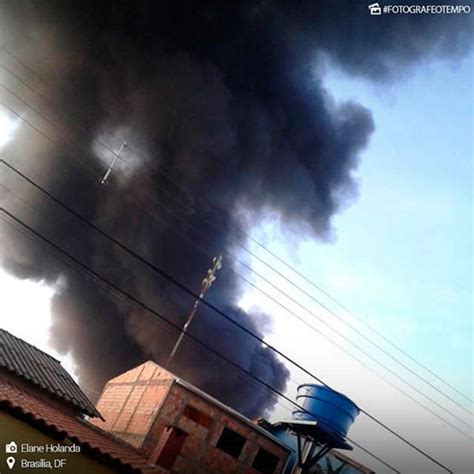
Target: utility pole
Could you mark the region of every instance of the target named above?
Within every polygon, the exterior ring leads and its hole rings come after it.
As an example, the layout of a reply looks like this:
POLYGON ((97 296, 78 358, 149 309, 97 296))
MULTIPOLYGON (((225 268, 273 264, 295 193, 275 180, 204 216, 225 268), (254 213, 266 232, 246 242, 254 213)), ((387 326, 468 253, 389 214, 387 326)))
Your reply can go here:
POLYGON ((105 185, 114 165, 117 160, 120 156, 120 155, 123 150, 127 145, 125 141, 124 141, 121 146, 118 152, 114 157, 105 174, 100 181, 100 184, 105 185))
POLYGON ((195 315, 200 302, 206 293, 212 285, 216 279, 216 272, 222 268, 222 254, 217 257, 213 257, 212 262, 212 266, 208 269, 206 277, 202 280, 201 291, 199 295, 198 299, 196 299, 188 316, 187 320, 175 344, 165 365, 165 368, 169 368, 170 365, 176 353, 179 348, 190 325, 195 315))

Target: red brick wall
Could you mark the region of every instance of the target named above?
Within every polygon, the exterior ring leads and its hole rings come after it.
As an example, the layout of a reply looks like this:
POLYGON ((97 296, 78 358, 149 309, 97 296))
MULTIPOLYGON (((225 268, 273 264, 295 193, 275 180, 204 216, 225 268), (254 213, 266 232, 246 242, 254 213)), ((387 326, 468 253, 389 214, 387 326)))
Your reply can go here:
POLYGON ((110 432, 137 447, 141 447, 146 438, 152 424, 161 404, 165 397, 173 380, 172 375, 152 362, 146 362, 140 366, 125 373, 109 381, 104 388, 96 407, 102 415, 106 421, 94 420, 94 424, 110 432))
POLYGON ((280 458, 276 472, 281 472, 289 451, 258 430, 256 426, 250 425, 213 402, 177 383, 173 375, 152 362, 148 362, 113 379, 107 383, 97 405, 98 409, 105 418, 105 422, 95 421, 98 426, 129 442, 144 452, 153 464, 158 459, 163 443, 158 443, 166 427, 176 427, 188 434, 173 466, 172 472, 189 474, 193 473, 200 474, 208 473, 235 474, 241 473, 258 474, 251 466, 260 446, 280 458), (238 433, 247 440, 238 459, 215 447, 225 426, 238 433), (211 423, 204 426, 183 415, 183 411, 188 404, 211 418, 211 423))
POLYGON ((186 432, 188 436, 174 465, 172 471, 178 473, 212 473, 233 474, 240 473, 259 474, 251 466, 260 446, 280 458, 276 472, 281 472, 288 456, 287 450, 252 426, 229 414, 218 406, 181 386, 174 384, 164 402, 147 439, 142 447, 148 447, 148 454, 152 455, 154 447, 165 426, 175 426, 186 432), (225 426, 242 435, 247 440, 238 459, 215 447, 225 426), (206 428, 186 417, 182 413, 187 404, 210 416, 214 420, 210 428, 206 428))

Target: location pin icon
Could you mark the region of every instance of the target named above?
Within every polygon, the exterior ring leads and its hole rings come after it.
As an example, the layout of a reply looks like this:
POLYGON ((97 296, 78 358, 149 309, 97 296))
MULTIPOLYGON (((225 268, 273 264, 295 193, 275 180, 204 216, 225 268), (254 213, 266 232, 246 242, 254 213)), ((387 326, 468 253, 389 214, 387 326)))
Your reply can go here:
POLYGON ((7 458, 6 461, 9 468, 10 469, 12 469, 14 467, 15 463, 15 458, 11 456, 7 458))

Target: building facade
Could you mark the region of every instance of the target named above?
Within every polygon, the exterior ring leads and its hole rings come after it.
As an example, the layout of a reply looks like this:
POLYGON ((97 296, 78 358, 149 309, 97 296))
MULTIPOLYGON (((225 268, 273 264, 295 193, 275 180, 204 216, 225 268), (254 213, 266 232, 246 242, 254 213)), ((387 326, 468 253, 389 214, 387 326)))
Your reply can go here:
POLYGON ((200 390, 175 376, 153 362, 149 361, 109 381, 106 385, 97 404, 98 408, 105 420, 94 420, 94 424, 131 444, 146 455, 150 464, 154 464, 177 473, 211 473, 234 474, 240 473, 257 474, 261 473, 270 474, 282 472, 289 456, 289 449, 272 435, 243 416, 200 390))

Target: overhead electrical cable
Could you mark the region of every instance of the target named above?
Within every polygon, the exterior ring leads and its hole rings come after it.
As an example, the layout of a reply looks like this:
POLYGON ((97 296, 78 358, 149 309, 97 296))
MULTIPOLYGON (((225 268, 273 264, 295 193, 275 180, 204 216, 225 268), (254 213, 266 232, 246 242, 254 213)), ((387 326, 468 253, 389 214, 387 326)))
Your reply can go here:
MULTIPOLYGON (((472 414, 472 411, 466 408, 443 391, 402 362, 370 338, 347 321, 326 305, 302 288, 280 271, 275 268, 241 243, 240 241, 233 238, 234 242, 241 248, 265 265, 299 291, 300 291, 351 329, 405 369, 441 394, 466 412, 472 414)), ((264 246, 249 234, 244 231, 241 231, 246 237, 271 254, 291 270, 311 284, 350 314, 358 321, 359 319, 346 308, 326 292, 311 281, 279 257, 264 246)), ((427 371, 432 375, 471 402, 471 399, 426 367, 408 354, 384 336, 362 320, 360 321, 379 336, 386 340, 393 347, 402 352, 409 358, 427 371)), ((36 113, 46 121, 59 129, 59 126, 46 117, 40 112, 4 85, 2 87, 36 113)), ((96 142, 118 159, 130 167, 130 165, 124 157, 117 154, 109 147, 99 140, 95 139, 96 142)), ((186 204, 179 201, 173 196, 173 200, 182 206, 191 209, 194 213, 199 214, 199 211, 186 204)), ((169 181, 179 188, 179 185, 162 171, 158 170, 160 174, 166 176, 169 181)), ((37 91, 22 80, 21 82, 33 92, 37 91)), ((210 224, 215 226, 215 223, 202 216, 203 220, 210 224)), ((158 185, 153 179, 145 178, 156 186, 158 185)), ((210 205, 220 212, 223 211, 210 202, 210 205)), ((171 195, 171 194, 161 186, 160 190, 171 195)), ((257 273, 246 264, 241 262, 245 266, 253 272, 257 273)), ((37 93, 43 100, 48 101, 43 95, 37 93)), ((14 73, 10 71, 13 76, 20 80, 14 73)), ((10 70, 5 66, 0 66, 8 71, 10 70)), ((118 140, 118 138, 110 134, 114 139, 118 140)), ((313 314, 313 317, 320 318, 313 314)), ((129 145, 129 149, 134 150, 129 145)), ((226 226, 231 230, 230 226, 226 226)))
MULTIPOLYGON (((30 238, 34 238, 42 244, 50 247, 50 252, 69 266, 79 272, 84 274, 111 294, 122 299, 127 299, 147 312, 147 318, 151 320, 154 324, 157 324, 157 318, 175 329, 179 332, 185 332, 182 328, 165 317, 131 294, 110 282, 107 278, 94 271, 60 247, 55 244, 49 239, 41 235, 18 218, 11 214, 3 208, 0 208, 0 214, 3 212, 14 222, 9 222, 5 217, 0 216, 0 218, 21 232, 30 232, 30 238), (22 227, 20 229, 14 226, 16 224, 22 227)), ((297 409, 309 415, 313 416, 307 409, 299 405, 299 404, 231 360, 188 332, 184 336, 213 354, 259 384, 279 397, 283 398, 297 409)), ((353 444, 395 472, 401 474, 401 472, 365 448, 355 442, 350 438, 346 436, 346 440, 353 444)), ((445 470, 453 474, 450 470, 440 465, 445 470)))
MULTIPOLYGON (((431 399, 431 397, 429 397, 425 394, 414 387, 389 369, 385 368, 397 377, 416 391, 429 399, 440 408, 444 411, 448 412, 451 416, 455 417, 459 421, 466 426, 471 429, 471 425, 470 425, 452 413, 444 407, 431 399)), ((1 101, 2 104, 21 119, 31 126, 42 135, 46 138, 53 142, 55 142, 55 140, 53 139, 48 135, 43 132, 23 117, 21 116, 14 110, 6 104, 2 102, 1 101)), ((466 436, 468 436, 463 432, 458 429, 453 425, 443 418, 439 418, 441 419, 462 434, 466 436)), ((89 171, 97 173, 89 166, 88 167, 89 171)), ((406 395, 411 399, 415 401, 415 399, 414 399, 402 391, 405 395, 406 395)), ((353 355, 349 353, 344 349, 342 349, 352 357, 354 357, 353 355)), ((376 361, 380 366, 380 362, 375 359, 374 359, 369 355, 372 359, 376 361)), ((317 329, 312 326, 309 327, 311 327, 315 330, 321 334, 317 329)), ((83 165, 88 166, 81 160, 80 160, 83 165)), ((331 329, 337 332, 335 329, 328 325, 331 329)), ((327 325, 327 323, 321 320, 322 323, 327 325)), ((367 367, 367 366, 359 361, 363 366, 367 367)), ((420 404, 423 408, 427 409, 425 406, 420 404)), ((367 354, 366 352, 359 348, 361 351, 367 354)), ((295 314, 296 313, 292 312, 290 313, 295 315, 295 314)), ((330 341, 337 345, 334 341, 330 341)), ((415 402, 419 404, 418 400, 415 402)), ((299 319, 301 320, 301 318, 300 318, 296 315, 299 319)), ((374 370, 372 369, 368 369, 372 371, 374 370)), ((433 413, 435 413, 430 410, 429 411, 433 413)), ((436 390, 439 392, 439 389, 436 390)), ((259 289, 259 291, 263 291, 261 290, 259 289)), ((280 306, 283 306, 280 304, 279 302, 280 306)), ((398 388, 396 389, 400 391, 398 388)), ((305 324, 307 324, 306 321, 305 324)))
MULTIPOLYGON (((278 304, 284 309, 310 328, 319 334, 354 359, 361 365, 369 370, 414 402, 424 409, 464 436, 472 440, 473 439, 470 435, 466 433, 413 397, 379 373, 369 367, 345 348, 300 317, 296 313, 280 302, 257 287, 251 282, 241 275, 237 273, 237 275, 246 281, 278 304)), ((442 409, 455 418, 468 428, 473 429, 470 425, 458 417, 449 410, 441 405, 429 396, 425 394, 390 369, 386 367, 361 348, 357 348, 367 356, 386 369, 390 373, 411 388, 429 400, 435 405, 442 409)), ((21 172, 3 159, 0 159, 0 163, 5 165, 18 175, 67 211, 76 215, 76 213, 68 206, 21 172)))
MULTIPOLYGON (((24 205, 31 209, 35 213, 44 216, 45 220, 51 218, 51 215, 47 214, 40 209, 35 208, 35 206, 9 187, 2 184, 0 184, 0 187, 4 189, 4 191, 10 194, 24 205)), ((292 382, 297 386, 300 385, 304 382, 303 381, 294 379, 290 374, 288 380, 292 382)), ((262 360, 259 363, 264 365, 271 369, 274 367, 267 362, 262 360)), ((168 333, 171 334, 171 331, 168 330, 168 333)), ((92 392, 92 390, 85 387, 92 392)), ((210 255, 205 254, 210 257, 210 255)))
MULTIPOLYGON (((186 288, 175 279, 121 242, 98 227, 86 218, 46 190, 32 180, 3 159, 4 158, 0 158, 0 163, 6 166, 54 202, 92 229, 144 264, 173 283, 178 285, 181 289, 186 288)), ((236 326, 248 333, 255 336, 251 331, 225 314, 224 312, 200 297, 196 293, 192 292, 192 296, 198 299, 236 326)), ((472 440, 472 436, 466 433, 438 414, 425 406, 420 404, 424 408, 464 436, 472 440)), ((412 400, 419 404, 419 402, 398 388, 399 387, 393 386, 398 390, 412 400)), ((290 358, 284 356, 290 363, 295 363, 290 358)), ((282 353, 273 348, 281 357, 282 353)), ((433 401, 428 395, 423 395, 430 400, 433 401)), ((347 353, 352 357, 354 357, 351 353, 347 353)), ((264 341, 260 337, 259 341, 264 341)), ((186 292, 192 291, 185 289, 186 292)), ((347 351, 341 347, 341 350, 347 351)), ((471 426, 466 425, 469 429, 471 426)), ((303 369, 299 365, 298 368, 303 369)), ((363 363, 359 361, 363 366, 363 363)))
MULTIPOLYGON (((181 332, 183 329, 169 320, 139 299, 109 281, 53 242, 4 208, 0 208, 0 212, 4 213, 14 222, 15 222, 42 241, 65 256, 94 277, 110 286, 110 287, 147 311, 181 332)), ((285 399, 297 408, 312 416, 312 414, 284 394, 256 376, 206 344, 190 333, 186 333, 186 337, 192 339, 197 343, 242 372, 275 393, 276 395, 285 399)), ((382 424, 383 427, 388 430, 395 436, 410 446, 415 450, 447 472, 454 473, 451 470, 393 430, 382 424)), ((262 340, 262 344, 271 349, 272 348, 269 344, 262 340)), ((305 369, 301 367, 301 370, 316 378, 305 369)), ((384 464, 397 472, 400 472, 386 463, 384 464)), ((330 389, 329 386, 320 380, 318 381, 330 389)), ((370 418, 379 424, 378 420, 374 417, 370 418)), ((193 293, 191 289, 186 289, 189 294, 193 293)), ((292 362, 293 365, 298 366, 296 362, 292 362)), ((282 354, 281 356, 286 359, 287 357, 282 354)), ((258 336, 253 335, 257 340, 258 336)), ((205 304, 205 299, 201 301, 205 304)), ((215 312, 220 312, 217 308, 215 312)), ((277 350, 273 348, 277 354, 277 350)))
MULTIPOLYGON (((454 429, 461 434, 472 440, 471 437, 447 420, 407 393, 388 379, 365 364, 344 348, 337 343, 327 338, 327 336, 322 333, 316 328, 310 325, 307 326, 312 329, 331 342, 344 352, 353 358, 361 365, 370 371, 390 385, 405 396, 414 402, 422 408, 454 429)), ((16 193, 10 189, 6 188, 7 190, 28 206, 33 209, 32 205, 22 198, 16 193)), ((25 176, 24 178, 42 192, 48 195, 48 192, 44 190, 39 186, 31 181, 25 176)), ((0 159, 0 163, 6 164, 10 168, 22 177, 21 173, 2 159, 0 159)), ((301 381, 297 381, 291 377, 289 379, 297 385, 301 383, 301 381)), ((198 246, 197 248, 209 257, 212 253, 207 253, 198 246)), ((186 239, 188 238, 177 231, 176 231, 178 235, 186 239)), ((282 307, 292 314, 292 311, 284 306, 282 307)), ((237 275, 245 279, 245 277, 243 277, 237 273, 237 275)), ((471 426, 465 425, 469 428, 471 426)), ((412 387, 409 383, 408 386, 412 387)))
MULTIPOLYGON (((424 382, 429 385, 462 409, 471 414, 472 412, 427 380, 414 371, 376 343, 327 306, 317 299, 311 294, 297 285, 290 279, 256 254, 240 243, 240 241, 233 239, 237 245, 269 268, 274 272, 284 279, 299 291, 306 295, 323 308, 357 333, 392 359, 424 382)), ((297 271, 275 254, 274 254, 249 234, 244 231, 242 231, 245 236, 272 254, 276 258, 286 265, 291 270, 311 283, 313 283, 297 271)), ((42 118, 57 128, 60 127, 40 112, 25 101, 12 91, 3 85, 2 87, 9 91, 15 97, 37 113, 42 118)), ((121 157, 110 148, 99 140, 95 139, 97 143, 112 154, 115 158, 120 160, 130 166, 125 158, 121 157)), ((38 93, 30 86, 20 79, 11 71, 6 66, 0 66, 8 71, 24 85, 34 92, 45 101, 49 101, 45 97, 38 93)), ((422 367, 450 387, 470 401, 471 400, 443 379, 439 377, 421 364, 422 367)), ((179 201, 173 196, 174 201, 187 208, 191 209, 196 213, 200 213, 190 206, 179 201)), ((163 175, 179 189, 179 185, 162 171, 158 170, 161 175, 163 175)), ((317 289, 337 303, 338 302, 326 292, 318 287, 317 285, 313 284, 317 289)), ((387 339, 394 348, 404 351, 387 339)), ((223 211, 216 207, 213 203, 209 204, 221 213, 223 211)), ((207 219, 203 215, 203 219, 212 225, 216 225, 207 219)), ((345 306, 343 309, 357 319, 345 306)), ((417 360, 406 354, 413 362, 417 360)), ((149 180, 156 186, 158 184, 153 180, 149 180)), ((114 139, 118 140, 118 138, 110 134, 114 139)), ((375 330, 366 324, 371 330, 375 330)), ((384 337, 379 333, 379 337, 384 337)), ((160 191, 164 190, 161 186, 160 191)), ((165 190, 169 195, 169 192, 165 190)), ((229 226, 226 226, 231 230, 229 226)))
MULTIPOLYGON (((298 315, 273 297, 269 295, 247 279, 241 275, 237 273, 237 275, 244 279, 248 283, 274 301, 291 314, 298 318, 303 323, 317 332, 351 357, 358 361, 362 365, 373 372, 395 388, 420 406, 434 415, 463 435, 472 439, 471 437, 444 418, 439 415, 412 397, 395 385, 360 361, 357 357, 352 354, 333 340, 329 338, 316 328, 303 319, 298 315)), ((429 400, 434 404, 444 411, 448 413, 468 428, 472 429, 471 425, 467 423, 462 419, 458 417, 445 407, 437 402, 401 377, 393 371, 382 364, 381 362, 353 343, 339 332, 330 326, 324 321, 318 318, 321 322, 329 327, 367 356, 383 367, 393 375, 414 390, 429 400)), ((40 130, 6 104, 1 101, 0 102, 13 113, 26 123, 31 126, 41 134, 53 142, 56 141, 40 130)), ((86 166, 88 170, 96 174, 100 174, 85 163, 79 159, 82 165, 86 166)), ((256 273, 269 284, 274 286, 273 284, 257 273, 256 273)), ((282 292, 295 303, 298 304, 298 302, 282 292)), ((299 305, 311 314, 314 314, 304 307, 299 305)), ((27 177, 23 175, 24 180, 27 177)), ((243 266, 245 264, 239 261, 243 266)), ((71 155, 72 158, 76 159, 75 157, 71 155)), ((30 183, 35 185, 37 183, 30 183)))
MULTIPOLYGON (((109 295, 120 303, 130 307, 137 304, 131 302, 124 296, 115 292, 108 287, 104 285, 98 280, 91 277, 90 275, 85 275, 99 285, 109 295)), ((33 205, 10 188, 0 184, 3 189, 32 210, 45 216, 45 213, 39 209, 36 209, 33 205)), ((46 244, 42 243, 46 248, 46 250, 69 266, 74 270, 84 273, 77 265, 67 260, 56 251, 53 249, 46 247, 46 244)), ((35 240, 35 236, 17 225, 13 222, 6 222, 10 225, 14 227, 17 231, 21 233, 27 238, 37 243, 38 239, 35 240)), ((160 331, 165 331, 174 338, 177 331, 163 324, 156 320, 153 320, 153 324, 159 326, 160 331)), ((95 395, 100 395, 100 392, 84 385, 80 382, 81 388, 95 395)), ((288 406, 283 404, 281 400, 275 398, 274 402, 277 403, 289 413, 292 414, 292 409, 288 406)), ((236 374, 246 383, 251 382, 255 388, 258 386, 253 380, 246 380, 241 373, 236 374)), ((304 382, 296 380, 290 376, 287 380, 298 386, 304 382)), ((274 368, 265 361, 258 362, 270 368, 274 368)), ((8 220, 3 217, 4 222, 8 220)), ((191 343, 195 344, 194 341, 190 340, 191 343)))
MULTIPOLYGON (((131 254, 136 256, 137 259, 151 268, 155 268, 156 272, 160 274, 185 292, 197 299, 220 315, 273 352, 296 367, 309 376, 323 385, 333 390, 332 388, 318 377, 284 354, 273 346, 269 344, 260 337, 241 324, 234 320, 224 312, 204 299, 171 276, 134 252, 112 237, 108 235, 99 229, 97 229, 97 232, 112 241, 119 247, 131 254)), ((449 472, 452 472, 429 455, 392 429, 372 415, 370 415, 370 419, 385 429, 421 454, 440 466, 449 472)), ((73 210, 70 211, 80 220, 90 226, 95 227, 92 223, 82 217, 73 210)), ((6 210, 2 208, 2 210, 15 220, 20 221, 20 220, 6 210)), ((367 410, 361 409, 364 414, 368 414, 367 410)), ((26 228, 31 228, 21 221, 26 228)), ((38 235, 42 235, 37 232, 32 229, 38 235)))

